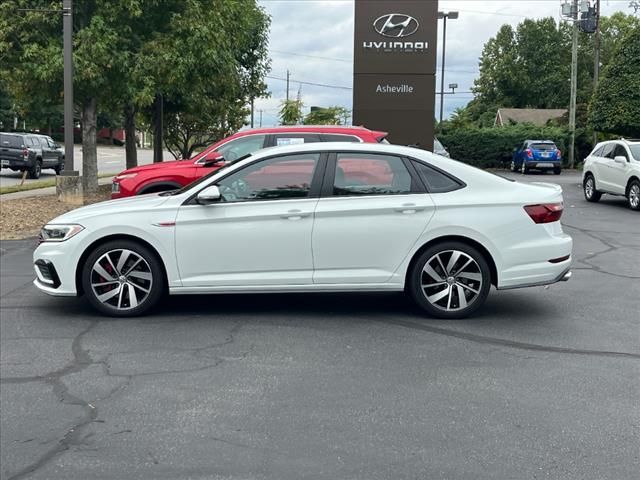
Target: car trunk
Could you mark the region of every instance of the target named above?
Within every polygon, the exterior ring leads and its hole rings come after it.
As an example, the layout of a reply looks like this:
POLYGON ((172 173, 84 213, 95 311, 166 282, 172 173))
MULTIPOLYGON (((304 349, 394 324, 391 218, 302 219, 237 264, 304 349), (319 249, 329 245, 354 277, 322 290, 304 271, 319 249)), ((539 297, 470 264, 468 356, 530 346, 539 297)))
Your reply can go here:
POLYGON ((26 149, 23 142, 23 137, 18 135, 4 134, 0 134, 0 160, 3 166, 8 164, 10 160, 22 160, 24 157, 24 152, 26 149))

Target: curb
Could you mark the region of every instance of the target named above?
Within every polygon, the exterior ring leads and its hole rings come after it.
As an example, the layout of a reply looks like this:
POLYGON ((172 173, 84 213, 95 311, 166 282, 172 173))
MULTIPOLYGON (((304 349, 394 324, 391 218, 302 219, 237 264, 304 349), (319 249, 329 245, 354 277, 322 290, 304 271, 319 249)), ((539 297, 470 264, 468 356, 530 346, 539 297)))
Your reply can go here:
MULTIPOLYGON (((56 189, 55 185, 50 187, 40 188, 36 189, 10 193, 0 195, 0 202, 11 200, 22 199, 32 197, 42 196, 49 195, 56 195, 56 189)), ((98 185, 106 185, 111 183, 113 176, 98 178, 98 185)), ((115 176, 116 174, 112 175, 115 176)))

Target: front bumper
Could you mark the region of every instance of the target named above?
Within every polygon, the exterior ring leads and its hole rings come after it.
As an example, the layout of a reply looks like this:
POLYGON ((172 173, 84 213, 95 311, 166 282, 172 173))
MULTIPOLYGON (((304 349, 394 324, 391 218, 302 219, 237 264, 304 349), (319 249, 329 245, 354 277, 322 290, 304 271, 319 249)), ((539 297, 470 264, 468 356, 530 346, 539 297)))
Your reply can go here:
POLYGON ((81 253, 81 249, 70 248, 72 243, 76 244, 82 233, 80 234, 64 242, 41 243, 34 252, 33 256, 34 268, 36 277, 33 283, 40 290, 50 295, 57 296, 77 296, 76 279, 76 267, 81 253))

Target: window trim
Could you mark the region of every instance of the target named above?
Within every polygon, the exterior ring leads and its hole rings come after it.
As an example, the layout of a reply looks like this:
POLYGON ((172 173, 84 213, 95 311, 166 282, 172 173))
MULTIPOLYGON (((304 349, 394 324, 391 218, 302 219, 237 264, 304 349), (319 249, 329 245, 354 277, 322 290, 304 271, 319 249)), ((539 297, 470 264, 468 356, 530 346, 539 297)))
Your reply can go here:
POLYGON ((320 198, 358 198, 381 197, 386 197, 427 193, 424 183, 407 161, 408 157, 400 155, 384 153, 354 150, 352 151, 333 151, 329 153, 323 181, 320 194, 320 198), (400 159, 409 174, 411 178, 411 191, 399 193, 387 193, 381 194, 377 193, 365 194, 355 194, 338 195, 334 194, 334 186, 335 174, 337 166, 337 158, 339 154, 352 154, 371 155, 393 157, 400 159))
POLYGON ((430 168, 443 175, 447 177, 454 182, 458 184, 458 188, 453 189, 445 191, 437 191, 439 192, 432 191, 431 187, 427 179, 419 172, 417 168, 413 165, 411 166, 415 169, 416 173, 423 183, 425 187, 427 192, 431 195, 446 193, 448 193, 466 188, 467 184, 455 176, 445 171, 426 161, 417 159, 412 157, 407 157, 411 164, 415 162, 421 163, 430 168))
MULTIPOLYGON (((214 203, 212 206, 219 205, 245 204, 260 202, 295 201, 318 198, 320 197, 321 181, 325 172, 327 161, 327 152, 320 150, 315 151, 303 152, 303 153, 312 155, 319 154, 317 165, 312 178, 308 196, 304 197, 273 199, 266 199, 246 200, 214 203)), ((201 206, 196 200, 197 195, 203 190, 211 186, 217 185, 220 181, 253 165, 276 158, 281 158, 300 155, 302 153, 292 153, 284 155, 280 154, 263 157, 249 163, 238 169, 228 172, 213 182, 208 182, 187 198, 182 204, 182 206, 194 205, 201 206)))

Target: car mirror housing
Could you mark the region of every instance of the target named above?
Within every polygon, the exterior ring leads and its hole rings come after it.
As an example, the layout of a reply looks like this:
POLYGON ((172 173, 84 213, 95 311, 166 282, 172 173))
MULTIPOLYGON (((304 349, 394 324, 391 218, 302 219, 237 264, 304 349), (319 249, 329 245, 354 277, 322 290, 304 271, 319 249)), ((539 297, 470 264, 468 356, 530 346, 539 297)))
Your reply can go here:
POLYGON ((614 162, 617 163, 621 164, 625 164, 627 163, 627 159, 623 156, 615 156, 614 158, 614 162))
POLYGON ((218 157, 205 158, 203 163, 203 167, 210 167, 218 163, 225 162, 225 161, 224 157, 220 156, 216 156, 218 157))
POLYGON ((203 205, 207 205, 218 202, 220 201, 222 197, 218 186, 214 185, 208 187, 204 189, 199 192, 196 198, 197 203, 203 205))

